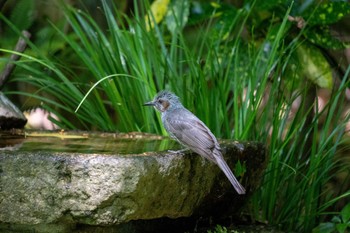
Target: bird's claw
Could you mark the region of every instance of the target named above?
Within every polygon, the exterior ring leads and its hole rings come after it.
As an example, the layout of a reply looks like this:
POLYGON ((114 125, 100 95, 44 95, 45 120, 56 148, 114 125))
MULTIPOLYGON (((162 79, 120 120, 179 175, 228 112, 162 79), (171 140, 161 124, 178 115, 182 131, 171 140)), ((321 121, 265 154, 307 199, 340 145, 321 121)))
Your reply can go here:
POLYGON ((186 149, 177 150, 177 151, 172 150, 168 150, 168 152, 175 154, 181 154, 188 150, 189 149, 184 148, 186 149))

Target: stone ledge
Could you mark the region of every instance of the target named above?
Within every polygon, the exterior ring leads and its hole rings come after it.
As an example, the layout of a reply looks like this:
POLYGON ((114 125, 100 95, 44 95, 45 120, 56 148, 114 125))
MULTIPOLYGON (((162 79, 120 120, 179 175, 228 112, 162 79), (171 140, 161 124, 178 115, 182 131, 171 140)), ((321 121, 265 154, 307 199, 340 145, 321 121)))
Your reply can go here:
MULTIPOLYGON (((237 194, 224 175, 215 165, 190 152, 183 154, 174 154, 166 152, 151 152, 136 154, 114 154, 51 152, 38 149, 31 151, 2 151, 0 158, 0 229, 7 230, 12 229, 20 232, 24 229, 33 229, 38 232, 70 232, 76 225, 86 225, 102 227, 123 226, 129 222, 167 218, 173 219, 194 216, 207 216, 229 214, 238 214, 252 190, 256 189, 263 171, 265 156, 265 149, 261 144, 255 143, 223 142, 222 147, 224 156, 231 168, 239 160, 246 165, 247 171, 243 178, 243 184, 248 191, 247 195, 241 196, 237 194)), ((140 143, 138 138, 134 143, 140 143)))

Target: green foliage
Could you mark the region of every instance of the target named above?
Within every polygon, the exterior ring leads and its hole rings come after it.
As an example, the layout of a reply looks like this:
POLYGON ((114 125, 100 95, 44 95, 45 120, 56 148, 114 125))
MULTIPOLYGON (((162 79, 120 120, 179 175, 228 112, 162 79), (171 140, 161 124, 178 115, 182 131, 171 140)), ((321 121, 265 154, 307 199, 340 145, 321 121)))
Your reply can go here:
POLYGON ((334 156, 336 150, 342 140, 344 129, 344 125, 347 120, 341 117, 342 113, 337 106, 342 106, 342 96, 346 87, 349 83, 343 82, 339 90, 335 92, 333 98, 323 112, 312 114, 313 104, 309 105, 307 101, 310 101, 309 91, 299 94, 297 98, 301 98, 302 101, 301 106, 292 121, 288 121, 285 117, 281 117, 279 111, 283 110, 284 114, 290 114, 292 110, 292 105, 288 105, 287 109, 279 108, 272 119, 274 119, 272 127, 270 149, 272 151, 270 161, 265 176, 262 190, 256 194, 253 206, 258 205, 262 205, 263 213, 256 213, 256 216, 263 215, 271 223, 282 224, 286 229, 304 232, 309 232, 317 222, 317 212, 321 209, 320 201, 325 202, 329 201, 329 196, 325 196, 324 186, 332 177, 332 171, 335 167, 334 156), (326 120, 321 130, 318 129, 319 119, 326 113, 326 120), (335 128, 331 122, 337 125, 335 128))
POLYGON ((315 44, 325 48, 332 49, 342 49, 348 47, 349 47, 350 43, 348 42, 344 42, 333 36, 330 31, 329 27, 321 26, 319 27, 313 27, 307 30, 305 30, 304 35, 309 41, 315 44))
POLYGON ((321 51, 316 48, 312 45, 308 44, 302 44, 295 50, 298 56, 301 71, 300 74, 304 77, 306 77, 318 86, 322 88, 326 88, 331 89, 333 84, 333 80, 332 73, 330 65, 323 55, 322 55, 321 51))
MULTIPOLYGON (((15 2, 14 9, 9 16, 10 20, 18 30, 18 31, 27 30, 31 27, 34 21, 35 15, 35 0, 19 0, 15 2)), ((18 33, 16 33, 8 27, 4 27, 1 24, 0 37, 0 48, 9 48, 13 49, 18 41, 18 33)), ((11 54, 2 54, 0 62, 0 69, 3 70, 10 55, 11 54)))
POLYGON ((337 232, 341 233, 348 232, 350 229, 350 204, 349 202, 342 210, 339 215, 334 216, 331 220, 330 222, 325 222, 320 224, 320 225, 313 229, 312 233, 328 233, 337 232))
MULTIPOLYGON (((207 124, 217 137, 244 140, 257 140, 268 144, 269 161, 261 188, 252 196, 250 210, 254 219, 277 225, 288 231, 309 232, 317 225, 325 206, 329 207, 331 196, 325 194, 324 186, 333 176, 332 170, 337 167, 333 157, 342 139, 345 124, 348 119, 342 116, 343 94, 348 84, 349 68, 339 86, 333 85, 330 66, 317 47, 310 47, 310 40, 305 36, 312 28, 297 29, 288 19, 292 12, 298 12, 304 5, 290 5, 282 1, 266 1, 260 5, 254 1, 246 1, 241 8, 230 5, 182 0, 170 3, 165 18, 156 20, 149 9, 135 3, 134 18, 129 18, 102 0, 102 8, 107 26, 106 30, 102 29, 91 15, 67 5, 62 6, 70 31, 65 30, 67 25, 51 24, 63 42, 52 45, 57 58, 28 40, 31 51, 22 55, 22 60, 17 65, 17 71, 11 82, 27 83, 37 88, 35 93, 7 91, 6 94, 19 94, 39 99, 47 109, 58 115, 64 128, 79 128, 114 131, 140 131, 165 134, 159 114, 151 109, 142 107, 142 103, 151 100, 158 90, 168 89, 177 94, 185 105, 207 124), (331 100, 321 112, 314 111, 317 105, 315 90, 317 86, 333 88, 331 100), (195 30, 192 37, 186 33, 190 26, 195 30)), ((245 165, 237 164, 236 173, 244 174, 245 165)), ((14 24, 2 16, 12 29, 20 33, 14 24)), ((335 16, 326 16, 327 22, 334 22, 335 16)), ((227 232, 226 228, 218 226, 216 232, 227 232)), ((15 53, 5 49, 0 49, 4 53, 15 53)), ((42 30, 43 35, 49 35, 50 31, 42 30)))
POLYGON ((234 171, 234 172, 237 176, 241 176, 243 177, 246 172, 246 168, 245 164, 243 164, 239 161, 238 161, 235 166, 234 171))
POLYGON ((331 2, 325 2, 320 4, 316 3, 310 6, 307 11, 303 14, 307 20, 307 22, 310 26, 319 25, 328 25, 337 22, 350 13, 350 5, 348 2, 342 1, 333 1, 331 2))
POLYGON ((35 5, 35 1, 33 0, 20 0, 16 2, 16 6, 12 12, 11 17, 10 15, 10 20, 20 31, 28 29, 32 24, 34 20, 35 5))
POLYGON ((169 31, 174 35, 174 34, 182 32, 183 28, 184 28, 188 21, 190 4, 189 0, 177 0, 179 1, 175 1, 171 2, 171 4, 170 8, 167 13, 166 18, 166 23, 169 31))
POLYGON ((237 233, 237 231, 231 230, 227 230, 227 228, 223 226, 219 225, 216 225, 214 230, 212 231, 213 230, 208 230, 207 233, 237 233))
POLYGON ((213 17, 213 11, 214 13, 216 8, 215 4, 212 3, 214 2, 205 2, 193 1, 192 3, 191 1, 190 11, 190 15, 188 23, 189 26, 196 25, 205 21, 206 21, 212 17, 213 17))
POLYGON ((350 41, 344 42, 339 39, 334 37, 329 29, 329 25, 337 22, 350 13, 350 3, 341 1, 333 1, 319 4, 312 4, 304 14, 305 19, 307 19, 307 28, 304 33, 305 37, 312 42, 325 48, 334 49, 341 49, 350 46, 350 41))

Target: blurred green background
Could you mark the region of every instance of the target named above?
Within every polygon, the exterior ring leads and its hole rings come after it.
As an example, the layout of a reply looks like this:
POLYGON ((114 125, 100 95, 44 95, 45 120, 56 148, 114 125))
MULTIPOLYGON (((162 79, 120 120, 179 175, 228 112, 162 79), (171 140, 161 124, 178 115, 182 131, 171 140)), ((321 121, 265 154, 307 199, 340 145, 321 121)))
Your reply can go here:
POLYGON ((348 122, 349 100, 350 23, 349 19, 350 5, 348 1, 282 1, 278 0, 256 1, 221 1, 159 0, 151 2, 145 1, 73 1, 9 0, 0 2, 0 67, 2 71, 12 55, 17 52, 22 58, 15 62, 16 68, 1 90, 23 110, 39 106, 59 117, 51 120, 62 128, 122 132, 140 131, 166 135, 157 112, 141 106, 145 102, 151 100, 159 90, 167 89, 177 94, 185 106, 205 122, 218 138, 259 141, 266 144, 269 152, 269 162, 261 187, 252 197, 246 211, 254 221, 260 221, 287 231, 304 232, 344 232, 350 227, 349 184, 348 122), (25 39, 28 45, 24 53, 13 51, 23 29, 31 33, 30 39, 25 39))

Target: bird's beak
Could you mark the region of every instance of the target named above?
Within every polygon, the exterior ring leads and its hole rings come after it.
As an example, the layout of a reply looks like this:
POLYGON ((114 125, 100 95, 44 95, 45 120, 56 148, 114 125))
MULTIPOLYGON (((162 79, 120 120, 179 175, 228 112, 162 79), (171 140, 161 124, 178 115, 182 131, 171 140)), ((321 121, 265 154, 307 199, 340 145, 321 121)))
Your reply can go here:
POLYGON ((142 105, 144 106, 155 106, 155 103, 152 101, 148 102, 147 102, 142 105))

